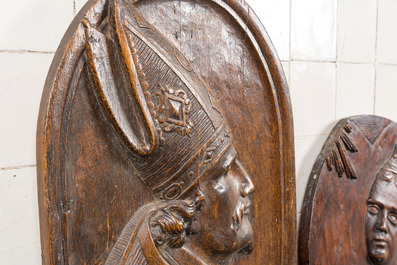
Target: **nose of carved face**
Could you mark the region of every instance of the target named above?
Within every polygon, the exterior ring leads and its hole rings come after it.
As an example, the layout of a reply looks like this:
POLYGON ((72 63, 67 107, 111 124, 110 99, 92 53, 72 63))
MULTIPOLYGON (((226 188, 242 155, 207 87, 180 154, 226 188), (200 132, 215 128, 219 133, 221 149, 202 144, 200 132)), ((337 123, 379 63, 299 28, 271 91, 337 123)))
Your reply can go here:
POLYGON ((379 232, 387 233, 387 213, 383 212, 381 213, 380 213, 377 219, 376 230, 381 231, 379 232))
MULTIPOLYGON (((234 178, 237 182, 239 186, 239 193, 240 197, 238 200, 232 220, 233 225, 232 226, 236 232, 240 229, 243 224, 243 219, 250 211, 250 200, 247 196, 251 194, 254 190, 254 186, 252 181, 250 177, 245 170, 241 164, 236 158, 234 168, 234 178)), ((247 224, 250 222, 246 219, 247 224)))
POLYGON ((239 175, 241 179, 241 196, 244 197, 248 196, 250 194, 254 191, 254 185, 250 177, 241 164, 238 160, 236 162, 239 175))

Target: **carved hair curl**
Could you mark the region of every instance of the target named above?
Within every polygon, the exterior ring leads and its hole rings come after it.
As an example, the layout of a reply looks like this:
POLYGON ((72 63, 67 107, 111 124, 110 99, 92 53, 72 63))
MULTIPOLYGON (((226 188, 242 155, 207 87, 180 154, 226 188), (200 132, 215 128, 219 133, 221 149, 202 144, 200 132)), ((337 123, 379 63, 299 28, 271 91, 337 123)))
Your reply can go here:
POLYGON ((194 218, 197 210, 200 210, 204 197, 198 186, 193 200, 189 199, 183 200, 176 200, 168 202, 167 205, 160 210, 161 214, 152 221, 152 237, 157 247, 166 243, 169 246, 173 248, 181 248, 185 242, 187 235, 198 232, 197 223, 194 218))

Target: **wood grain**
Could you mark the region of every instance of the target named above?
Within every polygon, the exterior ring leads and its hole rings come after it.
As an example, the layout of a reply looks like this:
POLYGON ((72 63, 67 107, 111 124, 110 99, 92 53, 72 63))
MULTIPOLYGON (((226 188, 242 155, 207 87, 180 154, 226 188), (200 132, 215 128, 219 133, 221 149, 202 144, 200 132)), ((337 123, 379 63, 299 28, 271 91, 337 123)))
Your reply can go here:
MULTIPOLYGON (((231 129, 239 160, 253 180, 255 188, 252 198, 251 220, 255 234, 254 250, 249 256, 237 255, 232 264, 296 264, 296 214, 294 152, 292 117, 288 88, 280 62, 267 34, 257 17, 244 1, 220 0, 168 1, 141 0, 133 2, 145 19, 151 24, 181 52, 207 83, 231 129)), ((118 140, 118 132, 112 129, 92 86, 86 52, 86 22, 97 28, 107 16, 108 0, 93 0, 88 2, 76 17, 65 34, 52 63, 46 82, 41 103, 37 134, 37 154, 39 201, 43 264, 103 264, 128 221, 141 206, 157 199, 136 175, 135 169, 130 160, 130 154, 118 140)))
POLYGON ((329 136, 323 148, 316 161, 309 179, 304 200, 299 235, 299 264, 370 264, 367 255, 365 236, 365 223, 368 195, 377 173, 393 152, 397 139, 397 124, 382 117, 367 115, 345 118, 338 122, 329 136))

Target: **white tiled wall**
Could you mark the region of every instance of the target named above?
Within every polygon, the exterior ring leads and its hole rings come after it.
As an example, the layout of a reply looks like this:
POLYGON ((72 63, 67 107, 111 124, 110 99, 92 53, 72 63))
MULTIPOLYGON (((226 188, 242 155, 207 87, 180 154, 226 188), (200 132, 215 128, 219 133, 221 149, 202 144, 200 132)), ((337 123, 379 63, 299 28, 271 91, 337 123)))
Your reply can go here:
POLYGON ((339 62, 356 62, 360 63, 367 62, 369 63, 374 62, 375 58, 376 33, 377 17, 377 1, 371 0, 347 0, 343 1, 339 1, 338 5, 337 38, 337 57, 339 62))
POLYGON ((337 11, 337 0, 292 0, 290 8, 291 16, 291 24, 290 41, 291 43, 290 58, 298 60, 330 61, 334 61, 336 56, 336 29, 337 23, 336 19, 337 11))
POLYGON ((40 234, 38 226, 38 211, 36 181, 36 167, 24 167, 14 169, 0 170, 0 255, 1 264, 10 265, 30 264, 35 265, 41 264, 40 243, 40 234))
POLYGON ((20 50, 39 51, 54 52, 73 17, 73 7, 72 0, 38 0, 36 1, 22 0, 16 1, 2 1, 2 8, 0 8, 0 34, 1 38, 0 45, 1 50, 11 51, 20 50))
POLYGON ((279 36, 289 36, 289 40, 273 41, 281 60, 289 81, 294 116, 297 189, 297 205, 299 218, 308 177, 315 160, 330 131, 339 119, 354 115, 365 114, 376 114, 397 121, 397 109, 395 105, 397 97, 397 37, 397 16, 397 1, 391 0, 291 0, 287 4, 284 0, 275 10, 269 10, 268 7, 276 4, 272 1, 247 0, 264 24, 271 38, 279 38, 279 36), (288 29, 277 22, 277 18, 289 12, 290 25, 288 29), (286 57, 285 46, 286 41, 290 42, 288 55, 286 57), (266 18, 274 15, 274 19, 266 18))
POLYGON ((334 119, 335 113, 336 67, 334 63, 328 63, 297 61, 290 62, 290 90, 294 117, 295 121, 294 128, 296 136, 309 135, 326 134, 333 128, 329 121, 334 119))
POLYGON ((380 0, 378 8, 378 26, 377 49, 376 53, 377 55, 379 63, 383 63, 396 64, 397 60, 397 49, 395 48, 397 45, 397 35, 394 33, 397 32, 397 20, 395 15, 397 11, 397 1, 393 0, 380 0))
POLYGON ((36 137, 35 133, 41 95, 43 89, 44 79, 46 77, 53 55, 54 54, 30 53, 12 53, 6 52, 0 54, 0 122, 1 126, 0 135, 0 168, 15 167, 29 165, 35 165, 36 161, 35 150, 35 141, 36 137))
MULTIPOLYGON (((328 134, 338 119, 355 114, 372 114, 381 115, 397 121, 396 101, 397 97, 397 33, 397 0, 247 0, 264 24, 278 52, 290 86, 295 125, 298 219, 310 170, 328 134)), ((35 166, 35 129, 42 88, 54 52, 72 18, 87 0, 19 0, 3 2, 0 11, 0 189, 0 263, 10 265, 29 264, 36 265, 41 264, 40 253, 35 166)))

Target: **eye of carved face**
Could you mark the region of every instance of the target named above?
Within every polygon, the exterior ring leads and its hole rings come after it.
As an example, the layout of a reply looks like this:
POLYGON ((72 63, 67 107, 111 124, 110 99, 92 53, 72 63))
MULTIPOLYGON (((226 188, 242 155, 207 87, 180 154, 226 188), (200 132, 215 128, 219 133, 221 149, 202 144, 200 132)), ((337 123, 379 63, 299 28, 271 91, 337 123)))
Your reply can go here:
POLYGON ((396 226, 397 226, 397 215, 396 213, 392 213, 388 215, 388 218, 391 223, 396 226))
POLYGON ((377 214, 379 211, 379 207, 375 204, 368 204, 367 207, 369 213, 372 214, 377 214))

